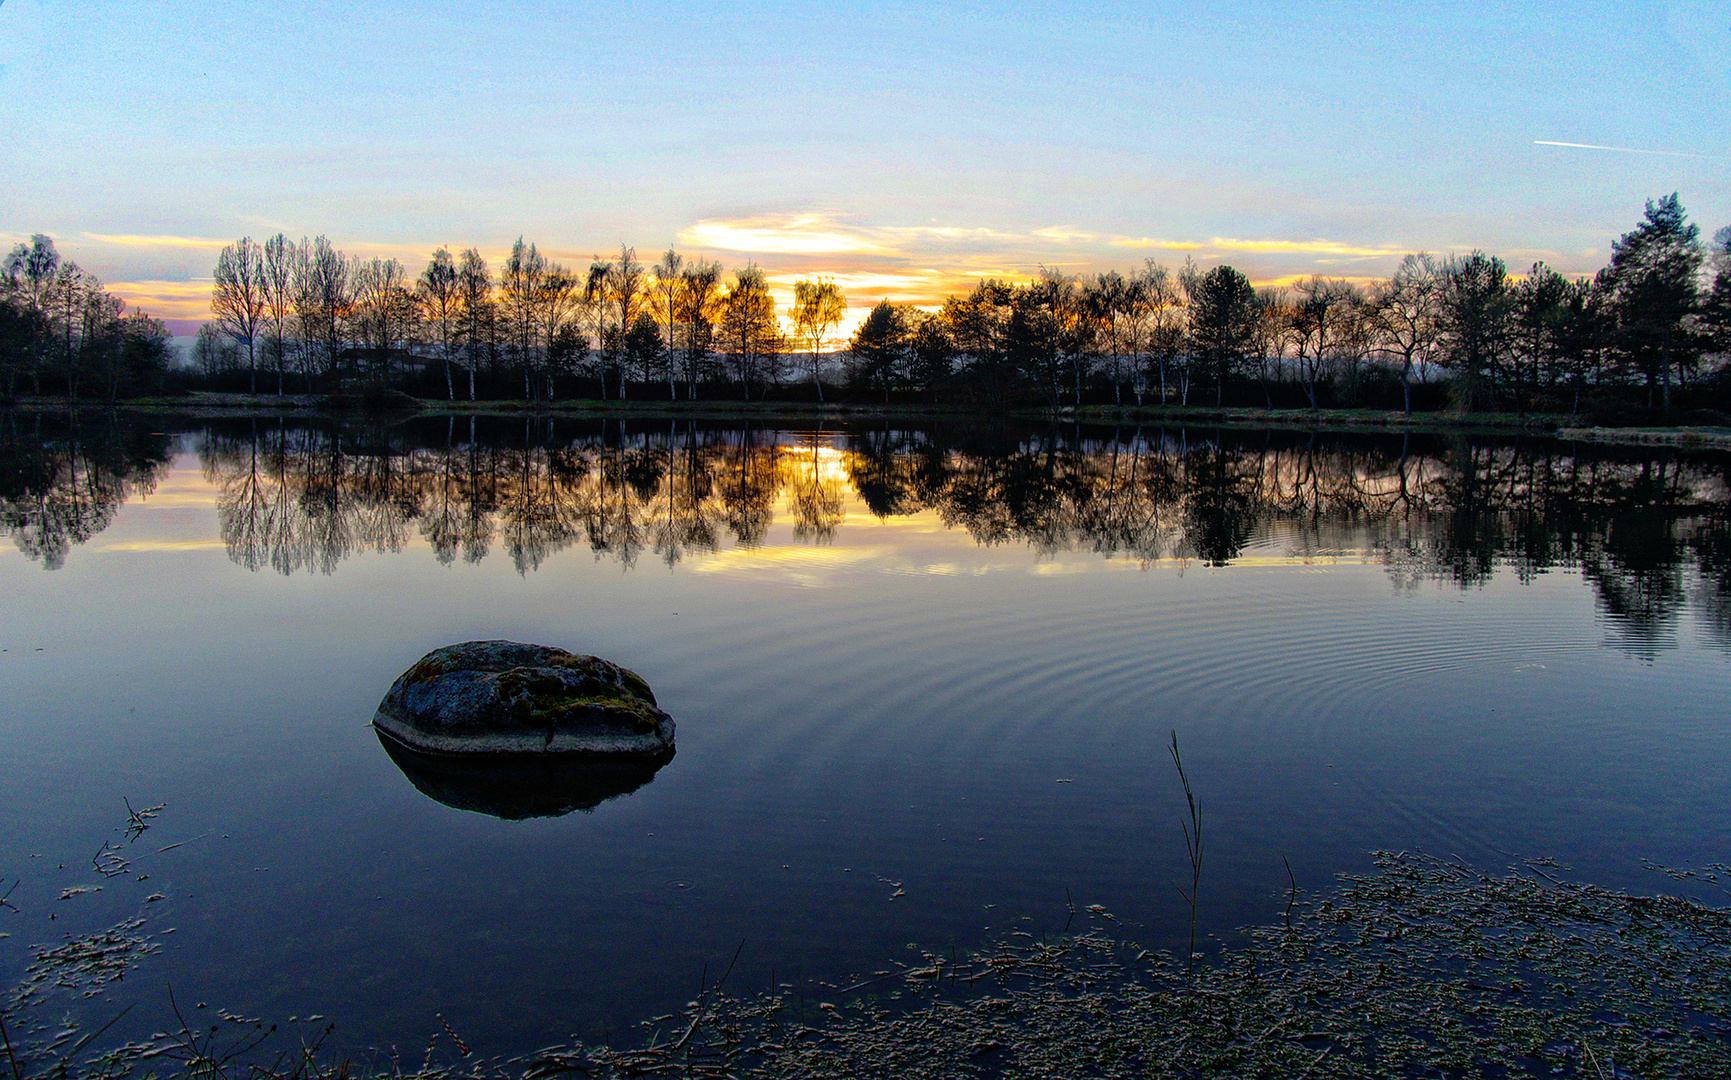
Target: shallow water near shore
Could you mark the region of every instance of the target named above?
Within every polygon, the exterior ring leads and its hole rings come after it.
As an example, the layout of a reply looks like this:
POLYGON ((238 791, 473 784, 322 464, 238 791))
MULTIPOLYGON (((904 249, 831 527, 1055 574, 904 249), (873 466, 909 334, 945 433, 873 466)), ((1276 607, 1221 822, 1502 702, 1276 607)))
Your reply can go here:
POLYGON ((1660 888, 1641 860, 1675 864, 1725 860, 1731 618, 1731 455, 1660 448, 1140 428, 763 430, 680 421, 436 420, 380 429, 259 419, 198 425, 10 416, 4 438, 10 551, 1 552, 0 891, 19 880, 0 925, 0 976, 15 982, 36 944, 146 911, 163 947, 97 999, 56 1004, 102 1019, 136 997, 140 1032, 177 996, 268 1018, 331 1016, 345 1045, 419 1047, 443 1019, 485 1053, 616 1032, 680 1005, 739 949, 736 986, 832 983, 912 954, 1062 927, 1072 903, 1102 905, 1151 946, 1184 945, 1182 796, 1164 747, 1176 729, 1208 830, 1201 919, 1217 935, 1281 910, 1288 860, 1303 889, 1367 866, 1369 848, 1420 848, 1495 867, 1515 854, 1555 856, 1608 887, 1660 888), (612 658, 643 675, 679 726, 677 757, 639 787, 562 816, 508 820, 432 799, 383 750, 367 722, 394 677, 432 647, 480 637, 539 642, 612 658), (125 803, 166 806, 125 853, 131 872, 107 879, 89 856, 126 821, 125 803))

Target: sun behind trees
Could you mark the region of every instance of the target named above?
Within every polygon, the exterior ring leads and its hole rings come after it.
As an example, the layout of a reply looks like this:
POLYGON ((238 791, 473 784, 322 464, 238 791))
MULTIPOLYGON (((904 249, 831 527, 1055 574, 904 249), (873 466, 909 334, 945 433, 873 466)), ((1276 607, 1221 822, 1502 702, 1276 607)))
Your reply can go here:
MULTIPOLYGON (((1078 278, 1049 268, 1023 283, 987 279, 936 309, 880 301, 841 350, 828 335, 846 319, 847 299, 832 279, 799 279, 784 327, 769 280, 754 263, 725 275, 719 263, 687 260, 672 249, 647 268, 629 245, 582 271, 553 262, 520 238, 495 275, 473 247, 456 260, 442 247, 415 280, 394 260, 360 261, 337 252, 327 240, 242 239, 218 256, 212 305, 216 321, 199 344, 199 365, 212 383, 244 376, 255 393, 260 366, 310 392, 335 392, 352 383, 388 384, 423 397, 555 400, 561 396, 625 400, 665 392, 668 400, 712 398, 845 400, 1010 407, 1249 405, 1268 408, 1579 412, 1731 406, 1731 228, 1705 246, 1673 194, 1648 205, 1642 221, 1614 244, 1611 263, 1594 278, 1567 279, 1540 262, 1516 278, 1499 258, 1480 252, 1442 258, 1416 252, 1380 281, 1314 277, 1283 287, 1256 287, 1235 267, 1157 264, 1078 278)), ((23 255, 9 295, 33 296, 23 255)))

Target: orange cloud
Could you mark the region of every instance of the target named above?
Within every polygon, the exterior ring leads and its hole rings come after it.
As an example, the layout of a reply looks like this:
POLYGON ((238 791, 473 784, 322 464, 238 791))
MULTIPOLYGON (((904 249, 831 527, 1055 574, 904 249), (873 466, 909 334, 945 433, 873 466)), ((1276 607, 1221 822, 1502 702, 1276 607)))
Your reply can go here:
POLYGON ((158 318, 201 320, 209 318, 212 281, 206 279, 190 281, 141 281, 104 283, 106 290, 124 300, 130 308, 142 310, 158 318))

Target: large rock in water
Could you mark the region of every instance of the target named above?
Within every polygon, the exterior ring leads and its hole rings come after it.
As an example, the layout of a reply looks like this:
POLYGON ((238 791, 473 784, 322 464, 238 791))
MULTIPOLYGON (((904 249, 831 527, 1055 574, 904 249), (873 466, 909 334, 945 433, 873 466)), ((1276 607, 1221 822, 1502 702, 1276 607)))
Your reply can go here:
POLYGON ((379 705, 372 723, 381 734, 424 754, 474 756, 523 755, 570 760, 665 759, 673 754, 675 724, 658 706, 647 684, 637 674, 606 660, 541 646, 504 641, 475 641, 444 647, 427 654, 397 679, 379 705))

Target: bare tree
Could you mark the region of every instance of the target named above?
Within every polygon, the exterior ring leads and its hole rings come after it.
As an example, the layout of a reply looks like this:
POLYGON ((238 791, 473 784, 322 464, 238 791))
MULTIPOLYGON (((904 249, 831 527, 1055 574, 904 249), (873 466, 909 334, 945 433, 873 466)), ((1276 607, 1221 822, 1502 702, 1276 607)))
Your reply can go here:
POLYGON ((657 317, 661 319, 665 328, 667 357, 665 365, 671 400, 677 400, 677 367, 673 360, 677 344, 677 329, 679 325, 679 303, 683 280, 683 259, 670 247, 654 270, 654 286, 658 302, 657 317))
POLYGON ((261 277, 266 323, 266 358, 275 370, 277 377, 277 392, 280 397, 284 391, 284 375, 288 365, 287 346, 288 325, 294 309, 293 277, 298 248, 279 233, 263 243, 261 257, 261 277))
POLYGON ((623 348, 623 327, 618 335, 609 335, 609 289, 614 268, 610 261, 596 259, 591 263, 585 281, 583 300, 590 315, 597 347, 596 366, 600 379, 602 400, 607 400, 607 382, 609 367, 618 351, 623 348))
POLYGON ((1250 361, 1254 374, 1264 391, 1266 407, 1273 409, 1273 403, 1269 384, 1278 375, 1288 331, 1287 322, 1287 308, 1284 290, 1276 287, 1265 287, 1256 290, 1248 343, 1250 361))
POLYGON ((198 328, 193 349, 193 359, 196 367, 208 379, 213 379, 239 369, 240 364, 239 351, 234 342, 226 338, 224 334, 214 323, 202 323, 198 328))
POLYGON ((503 307, 510 345, 522 372, 525 402, 533 399, 532 375, 535 368, 540 325, 537 309, 537 299, 548 270, 547 261, 532 244, 528 245, 519 237, 502 269, 500 283, 503 307))
POLYGON ((1338 339, 1346 335, 1348 321, 1358 300, 1357 290, 1347 281, 1315 276, 1292 287, 1295 295, 1288 326, 1294 348, 1299 373, 1312 409, 1319 408, 1318 388, 1338 339))
POLYGON ((355 298, 353 321, 356 334, 364 348, 375 379, 382 382, 388 377, 403 347, 412 337, 418 311, 407 282, 406 270, 398 260, 375 258, 358 265, 354 276, 355 298))
POLYGON ((762 270, 753 263, 735 272, 736 280, 721 302, 722 329, 735 374, 742 384, 745 400, 749 402, 753 381, 765 388, 776 375, 783 341, 775 311, 775 305, 762 270))
POLYGON ((1441 332, 1439 318, 1444 281, 1439 263, 1427 252, 1406 255, 1390 278, 1376 286, 1369 299, 1369 316, 1376 335, 1374 348, 1382 355, 1398 362, 1400 366, 1405 413, 1411 413, 1411 384, 1415 371, 1422 378, 1436 354, 1441 332))
POLYGON ((490 359, 496 323, 492 276, 485 261, 473 247, 462 252, 456 271, 457 321, 457 338, 465 357, 468 377, 469 400, 474 401, 476 397, 476 369, 484 357, 490 359))
POLYGON ((823 400, 821 377, 823 336, 831 329, 839 324, 846 312, 846 299, 833 280, 821 279, 817 281, 803 280, 796 282, 793 318, 796 335, 806 339, 809 346, 807 369, 817 390, 820 404, 823 400))
POLYGON ((634 249, 621 244, 619 261, 612 265, 607 280, 607 294, 615 305, 619 338, 619 353, 621 361, 620 400, 627 397, 623 358, 625 338, 634 321, 644 293, 644 272, 641 264, 636 261, 634 249))
POLYGON ((354 263, 332 246, 327 238, 320 235, 309 244, 303 241, 293 274, 295 309, 305 347, 303 358, 309 382, 322 365, 331 392, 336 389, 343 349, 354 305, 354 263))
POLYGON ((462 305, 462 297, 456 265, 448 249, 441 246, 433 255, 416 283, 416 296, 424 321, 437 346, 447 385, 448 400, 454 401, 454 382, 450 371, 455 359, 462 305))
POLYGON ((582 300, 582 283, 574 273, 559 263, 553 262, 548 264, 536 287, 534 298, 542 367, 546 377, 547 399, 554 398, 554 378, 558 364, 555 359, 576 354, 574 343, 568 340, 567 330, 576 315, 582 300))
MULTIPOLYGON (((1143 293, 1141 299, 1147 313, 1147 358, 1152 361, 1157 371, 1161 406, 1165 404, 1167 397, 1167 371, 1178 356, 1183 334, 1183 313, 1177 281, 1166 267, 1150 259, 1137 279, 1143 293)), ((1144 374, 1138 383, 1138 403, 1141 404, 1146 370, 1144 366, 1144 374)))
POLYGON ((256 394, 257 357, 256 340, 266 321, 267 295, 262 249, 247 236, 221 250, 215 267, 211 307, 220 329, 245 349, 249 376, 249 392, 256 394))
POLYGON ((718 262, 699 260, 688 265, 681 273, 680 320, 687 328, 684 352, 684 365, 689 399, 695 400, 698 384, 704 376, 703 369, 711 353, 715 325, 720 313, 720 285, 721 267, 718 262))

